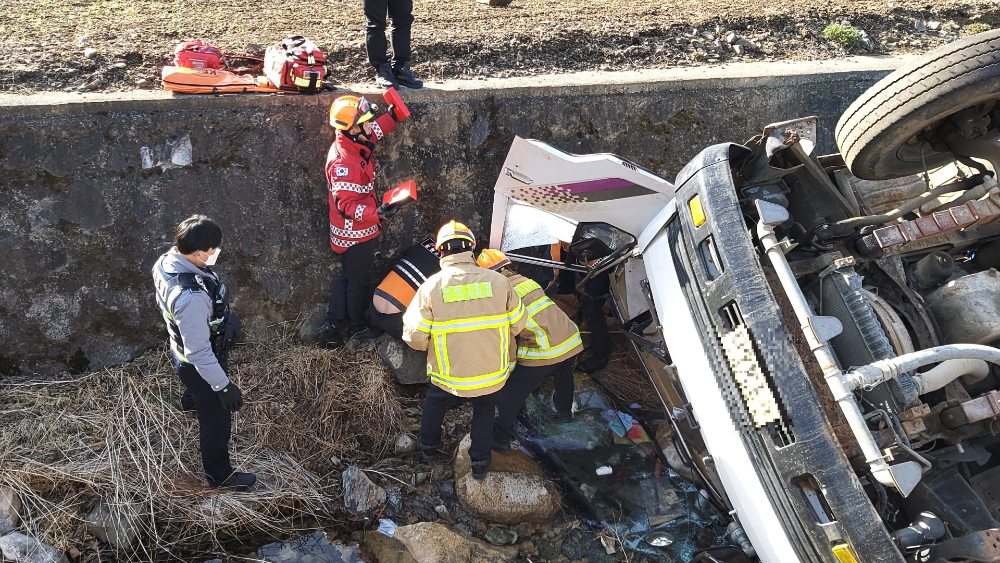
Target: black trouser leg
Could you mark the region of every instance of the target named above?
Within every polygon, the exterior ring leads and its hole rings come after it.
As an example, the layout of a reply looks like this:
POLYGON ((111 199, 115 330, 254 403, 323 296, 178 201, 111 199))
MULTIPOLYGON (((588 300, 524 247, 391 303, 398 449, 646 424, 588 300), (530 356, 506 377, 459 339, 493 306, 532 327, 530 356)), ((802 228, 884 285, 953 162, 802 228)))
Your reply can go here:
POLYGON ((341 328, 348 326, 352 332, 362 330, 366 327, 365 312, 371 297, 368 294, 369 270, 373 255, 375 240, 372 239, 352 246, 340 255, 341 267, 341 277, 333 281, 327 313, 327 322, 336 327, 341 328))
POLYGON ((508 442, 512 439, 514 422, 526 399, 555 368, 558 364, 542 366, 526 366, 518 364, 507 380, 499 393, 498 406, 498 411, 492 436, 498 444, 503 444, 508 442))
POLYGON ((606 360, 610 356, 611 346, 610 336, 607 324, 607 319, 603 310, 607 298, 606 296, 610 289, 610 279, 609 274, 605 273, 594 277, 584 284, 585 295, 581 296, 581 308, 591 334, 590 348, 593 355, 606 360))
POLYGON ((398 340, 402 340, 403 322, 403 313, 389 314, 379 312, 372 303, 369 307, 369 315, 372 325, 380 329, 387 334, 398 340))
POLYGON ((452 395, 432 384, 427 391, 423 405, 419 435, 417 436, 422 447, 436 447, 440 444, 441 436, 441 428, 448 406, 452 399, 452 395))
POLYGON ((174 363, 178 376, 192 395, 197 411, 201 454, 205 472, 210 482, 220 483, 233 473, 228 447, 231 433, 231 414, 224 409, 218 395, 200 375, 194 366, 184 362, 180 362, 175 359, 174 363))
POLYGON ((553 373, 554 396, 553 401, 557 412, 563 414, 570 414, 572 411, 572 407, 574 395, 574 388, 573 369, 576 359, 575 355, 555 365, 553 373))
POLYGON ((411 27, 414 20, 412 13, 413 5, 412 0, 388 0, 388 14, 392 21, 391 39, 393 52, 392 59, 393 68, 400 68, 411 60, 411 27))
POLYGON ((378 66, 389 62, 385 32, 389 0, 363 0, 363 8, 367 22, 366 31, 366 48, 369 61, 372 66, 377 68, 378 66))
POLYGON ((498 392, 472 398, 473 414, 471 432, 471 446, 469 450, 469 456, 472 461, 482 461, 490 458, 492 450, 492 437, 494 429, 494 418, 496 411, 497 398, 498 392))

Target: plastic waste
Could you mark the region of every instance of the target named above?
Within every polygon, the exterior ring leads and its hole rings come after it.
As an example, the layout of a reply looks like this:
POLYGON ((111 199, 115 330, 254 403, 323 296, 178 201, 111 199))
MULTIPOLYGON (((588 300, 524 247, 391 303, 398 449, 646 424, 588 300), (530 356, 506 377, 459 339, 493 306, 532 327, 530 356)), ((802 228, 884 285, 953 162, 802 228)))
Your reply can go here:
POLYGON ((379 520, 378 532, 379 532, 389 537, 393 537, 396 529, 397 525, 393 520, 384 518, 379 520))
POLYGON ((618 538, 626 548, 659 563, 688 561, 697 549, 718 545, 728 545, 726 527, 730 519, 718 512, 708 498, 701 495, 698 487, 667 468, 657 456, 658 447, 646 431, 637 413, 624 406, 585 374, 578 374, 575 379, 574 420, 568 423, 559 421, 552 402, 552 387, 547 383, 528 399, 519 419, 520 444, 563 489, 567 503, 588 526, 618 538))

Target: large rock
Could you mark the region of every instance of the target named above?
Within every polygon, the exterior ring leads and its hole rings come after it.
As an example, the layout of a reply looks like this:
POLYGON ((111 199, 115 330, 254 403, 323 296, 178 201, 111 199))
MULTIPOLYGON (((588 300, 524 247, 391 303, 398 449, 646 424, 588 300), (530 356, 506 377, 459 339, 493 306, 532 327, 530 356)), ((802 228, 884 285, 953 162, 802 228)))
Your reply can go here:
POLYGON ((118 552, 133 552, 139 538, 139 530, 142 523, 131 506, 111 503, 101 500, 87 518, 87 531, 100 540, 109 544, 118 552))
POLYGON ((36 539, 17 532, 12 532, 0 538, 0 551, 4 559, 16 563, 68 563, 67 559, 62 552, 36 539))
POLYGON ((418 563, 410 553, 402 542, 394 537, 390 537, 376 531, 375 533, 366 533, 363 546, 365 556, 373 556, 378 563, 418 563))
POLYGON ((406 548, 416 563, 513 563, 518 555, 516 549, 508 547, 504 548, 491 546, 480 540, 468 539, 453 532, 444 525, 426 522, 397 528, 394 535, 406 548))
POLYGON ((310 535, 265 545, 258 550, 258 555, 265 563, 365 563, 359 558, 356 547, 340 544, 331 543, 323 532, 318 531, 310 535))
POLYGON ((403 342, 390 337, 384 337, 378 345, 378 354, 390 369, 401 384, 417 384, 430 382, 427 373, 427 356, 425 351, 414 350, 403 342))
POLYGON ((506 455, 493 453, 489 471, 484 479, 478 480, 472 477, 468 449, 471 444, 471 437, 467 434, 459 445, 454 465, 455 477, 455 490, 463 507, 470 513, 493 522, 510 525, 515 525, 523 522, 544 523, 554 518, 561 508, 560 497, 556 488, 544 475, 536 463, 517 449, 506 455))
POLYGON ((0 536, 8 533, 16 529, 20 523, 20 516, 22 509, 22 505, 20 497, 11 487, 4 485, 0 487, 0 536))
POLYGON ((344 493, 344 503, 349 512, 357 516, 366 517, 387 501, 387 495, 385 490, 370 480, 365 473, 356 466, 352 466, 343 472, 342 477, 344 493))

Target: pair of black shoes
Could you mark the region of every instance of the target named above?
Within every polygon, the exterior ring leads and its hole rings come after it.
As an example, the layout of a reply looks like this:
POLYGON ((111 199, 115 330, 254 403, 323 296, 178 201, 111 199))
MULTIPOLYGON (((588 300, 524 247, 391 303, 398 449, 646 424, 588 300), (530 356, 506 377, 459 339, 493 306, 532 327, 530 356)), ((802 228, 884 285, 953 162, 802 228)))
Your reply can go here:
MULTIPOLYGON (((491 458, 483 460, 471 460, 471 470, 473 478, 479 480, 484 478, 487 474, 491 458)), ((420 447, 421 454, 424 460, 428 462, 437 460, 439 456, 439 449, 435 446, 427 446, 421 442, 418 442, 420 447)))
POLYGON ((401 67, 395 68, 388 63, 380 64, 376 69, 376 76, 375 81, 377 86, 387 89, 403 87, 415 89, 421 88, 423 84, 422 80, 418 79, 409 69, 407 64, 402 65, 401 67))

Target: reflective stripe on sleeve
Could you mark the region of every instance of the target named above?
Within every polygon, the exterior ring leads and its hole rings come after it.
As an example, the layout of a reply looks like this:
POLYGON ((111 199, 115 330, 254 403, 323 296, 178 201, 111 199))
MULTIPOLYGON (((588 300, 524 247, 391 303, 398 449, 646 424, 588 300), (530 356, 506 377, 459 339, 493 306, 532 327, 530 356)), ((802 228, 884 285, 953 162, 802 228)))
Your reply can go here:
POLYGON ((528 279, 516 285, 514 288, 517 293, 522 299, 531 292, 535 290, 542 290, 541 286, 532 280, 528 279))
POLYGON ((579 332, 577 331, 572 336, 562 343, 555 347, 547 349, 519 347, 517 351, 517 359, 533 360, 550 359, 558 357, 564 354, 579 345, 582 345, 582 340, 579 332))
POLYGON ((514 324, 518 322, 525 313, 525 308, 519 300, 518 306, 515 310, 511 311, 507 314, 509 324, 514 324))

